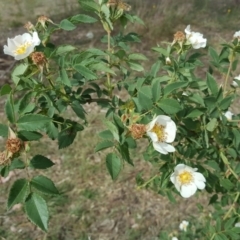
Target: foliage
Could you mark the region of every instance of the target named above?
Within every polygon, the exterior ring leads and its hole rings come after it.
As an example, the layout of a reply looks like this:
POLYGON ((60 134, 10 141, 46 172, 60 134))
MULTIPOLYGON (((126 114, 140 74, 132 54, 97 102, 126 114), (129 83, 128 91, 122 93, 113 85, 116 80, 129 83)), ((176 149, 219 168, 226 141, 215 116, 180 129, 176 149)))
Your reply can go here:
MULTIPOLYGON (((135 32, 125 33, 129 22, 143 24, 142 19, 128 13, 131 7, 121 1, 91 0, 79 0, 80 6, 90 14, 78 14, 62 20, 58 25, 43 15, 35 25, 27 25, 30 33, 37 32, 41 42, 30 55, 19 62, 11 74, 12 84, 3 86, 0 92, 6 99, 5 112, 9 124, 0 124, 0 136, 7 138, 6 149, 0 154, 1 176, 6 177, 12 169, 22 169, 26 174, 25 178, 16 180, 10 189, 7 206, 10 210, 16 203, 22 203, 29 220, 44 231, 48 230, 49 213, 44 196, 60 194, 52 180, 42 175, 32 175, 29 170, 54 168, 54 163, 46 157, 39 154, 30 159, 31 142, 47 137, 58 142, 59 149, 66 148, 74 142, 78 132, 83 131, 88 119, 83 105, 95 102, 101 107, 106 109, 105 123, 106 129, 98 134, 102 140, 95 148, 95 152, 106 150, 106 167, 114 181, 124 168, 124 164, 134 165, 130 149, 135 149, 142 138, 148 138, 154 143, 147 146, 143 155, 145 160, 158 167, 158 174, 145 181, 140 175, 136 179, 139 187, 147 187, 174 201, 174 193, 180 192, 183 197, 183 187, 188 188, 188 184, 198 184, 195 190, 207 188, 210 203, 215 209, 213 218, 207 218, 204 223, 199 224, 200 228, 192 228, 179 236, 185 239, 199 238, 212 239, 239 239, 240 228, 233 226, 239 219, 239 211, 236 207, 239 202, 239 174, 240 132, 239 127, 240 115, 235 113, 230 119, 226 113, 239 98, 238 79, 232 87, 229 83, 237 67, 240 50, 240 42, 238 34, 231 42, 222 44, 220 52, 208 46, 209 64, 201 59, 206 54, 204 50, 193 50, 206 46, 206 41, 200 33, 190 32, 185 36, 182 32, 175 33, 173 42, 151 48, 158 56, 148 71, 143 62, 148 60, 144 54, 131 51, 130 44, 140 44, 140 38, 135 32), (106 33, 102 40, 107 46, 105 50, 96 48, 80 49, 70 45, 55 46, 50 40, 55 31, 63 30, 71 32, 79 24, 92 24, 100 21, 106 33), (180 164, 189 165, 191 170, 176 174, 178 183, 171 184, 174 168, 180 164), (118 21, 122 27, 116 36, 111 35, 118 21), (215 79, 220 75, 224 76, 224 84, 219 86, 215 79), (66 112, 70 109, 78 118, 68 118, 66 112), (190 178, 202 175, 202 185, 190 178), (123 91, 127 91, 127 99, 119 97, 123 91), (199 173, 190 175, 197 168, 199 173), (201 44, 194 42, 199 39, 201 44), (173 140, 169 140, 171 134, 173 140)), ((24 45, 13 54, 26 50, 29 45, 24 45)), ((159 239, 169 239, 169 234, 162 233, 159 239)))

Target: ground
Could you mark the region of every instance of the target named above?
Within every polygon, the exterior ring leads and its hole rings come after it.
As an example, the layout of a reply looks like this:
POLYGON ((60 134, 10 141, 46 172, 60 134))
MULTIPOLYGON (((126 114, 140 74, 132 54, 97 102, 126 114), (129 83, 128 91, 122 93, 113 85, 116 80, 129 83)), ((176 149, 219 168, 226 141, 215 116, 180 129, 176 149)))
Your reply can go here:
MULTIPOLYGON (((117 181, 112 181, 106 170, 103 153, 94 153, 94 148, 99 139, 95 134, 105 128, 101 120, 105 114, 95 104, 85 106, 89 123, 85 131, 79 134, 76 141, 70 148, 59 151, 56 143, 50 143, 48 139, 44 139, 39 143, 33 144, 32 149, 33 153, 45 154, 54 161, 55 165, 52 169, 42 174, 53 178, 62 195, 56 197, 49 198, 48 202, 51 216, 49 227, 49 233, 45 234, 30 223, 22 212, 21 206, 16 206, 14 210, 6 211, 6 194, 15 179, 20 178, 24 175, 18 171, 14 172, 8 180, 0 185, 0 200, 1 204, 0 211, 0 234, 2 239, 28 239, 69 240, 73 239, 104 240, 157 240, 161 231, 166 230, 177 233, 179 224, 183 220, 190 220, 196 217, 198 203, 202 204, 207 213, 209 196, 198 194, 187 200, 176 195, 177 203, 170 203, 167 198, 144 188, 136 187, 135 177, 141 171, 146 178, 157 171, 152 165, 144 160, 140 149, 134 153, 135 167, 125 165, 123 172, 117 181)), ((29 11, 32 12, 30 21, 34 21, 34 17, 43 14, 49 16, 56 22, 64 15, 68 15, 77 10, 75 1, 62 0, 57 4, 53 1, 8 1, 0 0, 1 11, 0 25, 2 29, 0 33, 0 74, 1 86, 6 82, 11 82, 9 75, 15 64, 13 59, 3 54, 2 47, 6 42, 7 37, 12 37, 18 34, 22 34, 25 30, 22 26, 28 19, 29 11), (60 15, 54 15, 57 8, 60 15)), ((161 24, 161 15, 154 13, 152 25, 147 18, 147 27, 137 27, 140 35, 146 34, 143 38, 144 42, 137 48, 141 51, 145 51, 150 56, 150 48, 165 38, 170 42, 173 32, 180 29, 184 31, 186 19, 182 17, 182 22, 177 26, 161 24), (156 24, 160 28, 151 29, 156 24), (169 31, 169 26, 174 26, 169 31)), ((97 45, 104 31, 94 26, 84 27, 80 26, 72 34, 61 32, 51 40, 56 43, 68 43, 80 46, 84 48, 97 45), (91 31, 94 35, 94 39, 88 39, 86 35, 91 31)), ((204 18, 202 28, 206 29, 206 35, 210 34, 210 38, 213 42, 220 38, 219 27, 217 23, 206 24, 208 20, 204 18), (215 26, 216 31, 211 33, 215 26)), ((228 6, 222 6, 222 17, 228 18, 228 6)), ((233 32, 229 33, 229 29, 221 35, 221 37, 231 39, 233 32)), ((161 6, 152 4, 150 7, 156 12, 161 6)), ((138 12, 142 13, 144 5, 139 4, 138 12)), ((162 8, 169 13, 167 2, 162 8)), ((2 96, 0 103, 2 107, 5 100, 2 96)), ((0 139, 1 144, 4 145, 4 139, 0 139)), ((5 118, 1 111, 2 122, 5 118)), ((186 11, 183 5, 180 11, 186 11)), ((174 15, 168 14, 169 19, 174 15)), ((201 29, 199 24, 196 30, 201 29)), ((190 3, 185 5, 189 8, 190 3)), ((147 14, 142 14, 145 18, 147 14)))

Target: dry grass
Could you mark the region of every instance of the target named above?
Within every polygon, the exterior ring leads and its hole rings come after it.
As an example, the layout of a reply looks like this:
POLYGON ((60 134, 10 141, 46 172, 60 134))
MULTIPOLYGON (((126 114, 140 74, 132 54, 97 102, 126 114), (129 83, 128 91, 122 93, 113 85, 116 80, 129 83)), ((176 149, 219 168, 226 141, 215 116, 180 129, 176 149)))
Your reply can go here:
MULTIPOLYGON (((117 181, 113 182, 106 171, 103 152, 95 154, 93 150, 98 140, 95 134, 103 128, 101 120, 104 114, 99 108, 95 106, 87 106, 89 125, 77 138, 75 142, 70 148, 58 151, 56 143, 51 143, 46 139, 33 145, 33 153, 45 154, 57 164, 48 171, 42 173, 54 179, 61 192, 61 196, 48 198, 51 216, 48 234, 44 234, 30 223, 19 209, 6 213, 6 194, 15 178, 23 177, 24 173, 17 172, 7 183, 1 185, 0 191, 1 195, 0 220, 0 236, 4 239, 28 239, 69 240, 73 239, 86 240, 92 239, 103 240, 150 240, 159 239, 158 235, 162 230, 178 231, 178 224, 184 219, 193 219, 197 211, 197 203, 201 203, 206 210, 208 196, 196 196, 187 200, 177 197, 177 204, 171 204, 166 198, 148 190, 136 189, 135 178, 138 172, 142 172, 145 179, 157 170, 148 163, 144 161, 141 152, 134 152, 136 167, 125 166, 124 170, 117 181)), ((218 0, 208 1, 188 0, 180 0, 176 1, 164 0, 147 1, 133 0, 129 2, 146 23, 146 27, 134 26, 130 28, 143 35, 143 44, 139 45, 138 49, 145 52, 150 56, 149 48, 163 40, 172 41, 172 35, 177 30, 183 30, 189 22, 196 31, 200 31, 213 42, 219 42, 220 34, 222 38, 231 39, 233 31, 239 30, 239 22, 233 20, 239 10, 234 4, 233 0, 224 1, 218 0)), ((75 0, 59 0, 57 7, 54 1, 41 0, 37 1, 0 0, 0 27, 6 31, 0 31, 0 44, 5 43, 7 37, 14 36, 18 31, 22 33, 24 28, 17 29, 14 27, 22 25, 28 20, 34 21, 35 17, 42 14, 48 15, 54 20, 60 17, 55 15, 56 11, 60 14, 69 14, 77 9, 75 0), (31 11, 31 17, 29 18, 29 11, 31 11)), ((56 42, 66 42, 78 44, 80 38, 83 47, 94 46, 104 32, 91 27, 96 39, 87 43, 85 35, 89 29, 79 27, 70 38, 66 35, 61 35, 52 39, 56 42)), ((203 211, 202 216, 208 213, 203 211)))

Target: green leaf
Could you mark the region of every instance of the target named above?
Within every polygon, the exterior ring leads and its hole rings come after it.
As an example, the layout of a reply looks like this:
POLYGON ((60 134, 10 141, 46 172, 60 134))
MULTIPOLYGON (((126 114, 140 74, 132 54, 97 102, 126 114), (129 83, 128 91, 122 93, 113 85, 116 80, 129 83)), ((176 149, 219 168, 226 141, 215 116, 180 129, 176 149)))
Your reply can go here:
POLYGON ((45 201, 41 196, 36 193, 31 193, 28 197, 25 203, 25 210, 28 217, 30 221, 37 225, 39 228, 46 232, 47 232, 48 228, 49 213, 48 210, 47 205, 45 201))
POLYGON ((122 168, 122 162, 120 158, 114 153, 109 153, 106 157, 106 165, 109 172, 113 180, 115 180, 119 174, 122 168))
POLYGON ((20 80, 20 76, 22 76, 26 71, 28 67, 28 64, 23 63, 18 65, 17 65, 12 72, 11 76, 13 81, 16 84, 14 85, 18 85, 18 83, 20 80))
POLYGON ((206 129, 211 132, 214 131, 215 128, 217 127, 218 123, 216 118, 212 118, 214 119, 211 119, 209 123, 207 124, 206 129))
POLYGON ((67 86, 71 87, 72 85, 68 77, 67 72, 63 67, 60 71, 60 79, 63 84, 67 86))
POLYGON ((24 141, 34 141, 38 140, 42 138, 42 134, 38 133, 39 132, 24 131, 19 131, 18 133, 18 137, 24 141))
POLYGON ((33 187, 39 191, 44 194, 53 195, 59 194, 59 192, 56 187, 52 180, 44 176, 40 175, 33 177, 30 183, 32 187, 33 187))
POLYGON ((150 71, 150 75, 154 77, 156 77, 157 74, 160 68, 161 64, 160 60, 159 62, 158 60, 157 62, 153 64, 150 71))
POLYGON ((134 53, 132 54, 131 54, 127 57, 131 60, 148 60, 148 59, 145 55, 138 53, 134 53))
POLYGON ((60 28, 64 30, 69 31, 74 30, 76 27, 74 24, 67 19, 65 19, 61 21, 59 25, 60 28))
POLYGON ((9 95, 5 105, 5 112, 7 117, 9 121, 9 122, 14 123, 15 123, 15 118, 14 105, 12 95, 9 95))
POLYGON ((36 114, 27 114, 22 117, 17 121, 17 125, 19 130, 34 131, 43 129, 46 125, 47 124, 49 124, 51 119, 48 117, 44 115, 36 114))
POLYGON ((99 137, 101 137, 103 139, 109 140, 113 140, 114 138, 112 132, 109 130, 105 130, 103 131, 98 133, 99 137))
POLYGON ((233 96, 230 96, 225 98, 219 103, 219 107, 222 109, 220 110, 227 110, 230 106, 232 102, 233 98, 233 96))
POLYGON ((11 171, 15 169, 24 169, 26 167, 24 163, 24 162, 19 159, 17 159, 15 158, 11 163, 9 170, 11 171))
POLYGON ((83 14, 79 14, 74 16, 71 18, 72 23, 73 22, 77 22, 76 23, 80 22, 85 23, 94 23, 98 21, 98 20, 90 16, 83 14))
POLYGON ((113 123, 109 121, 106 121, 104 122, 105 124, 111 132, 115 140, 119 142, 119 133, 118 129, 113 123))
POLYGON ((54 164, 51 160, 44 156, 40 155, 36 155, 31 159, 30 163, 30 167, 32 167, 36 169, 46 169, 52 167, 54 164))
POLYGON ((154 78, 151 84, 152 90, 152 98, 154 102, 156 102, 160 99, 161 95, 161 88, 160 81, 157 77, 155 80, 154 78))
POLYGON ((97 78, 97 76, 90 70, 86 67, 79 64, 75 65, 74 64, 74 69, 78 72, 84 77, 88 80, 98 79, 97 78))
POLYGON ((0 92, 0 96, 6 95, 10 93, 12 89, 10 85, 8 84, 4 84, 1 88, 0 92))
POLYGON ((72 144, 77 134, 77 133, 76 129, 72 128, 69 128, 69 129, 61 131, 58 135, 58 145, 59 149, 61 149, 67 147, 72 144))
POLYGON ((104 141, 99 143, 98 143, 95 148, 95 152, 96 152, 109 148, 114 146, 114 143, 110 141, 104 141))
POLYGON ((1 124, 0 125, 0 136, 4 137, 4 138, 8 137, 8 126, 1 124))
POLYGON ((85 119, 85 113, 86 113, 84 109, 81 104, 77 101, 73 101, 72 105, 71 106, 73 110, 79 118, 84 119, 85 119))
POLYGON ((181 88, 186 87, 188 84, 188 82, 184 82, 186 81, 182 82, 176 82, 169 84, 165 87, 164 88, 164 96, 166 96, 173 92, 174 91, 179 89, 182 90, 181 88))
POLYGON ((76 49, 77 48, 71 45, 64 45, 66 46, 61 46, 57 48, 56 53, 56 55, 62 55, 67 53, 76 49))
POLYGON ((100 11, 100 7, 95 1, 91 0, 78 0, 83 9, 87 11, 94 11, 98 12, 100 11))
POLYGON ((51 122, 50 123, 46 125, 46 132, 50 139, 51 138, 53 140, 57 139, 58 137, 58 128, 53 124, 55 123, 51 122))
POLYGON ((138 101, 142 109, 147 110, 151 109, 153 105, 153 103, 151 99, 148 95, 145 94, 147 93, 141 90, 138 93, 138 101))
POLYGON ((178 112, 183 109, 182 108, 180 104, 179 104, 177 100, 173 99, 162 99, 157 105, 167 114, 174 114, 178 112))
POLYGON ((130 68, 133 70, 137 71, 141 72, 139 71, 144 71, 144 69, 142 65, 136 62, 130 61, 128 63, 130 68))
POLYGON ((207 73, 207 85, 210 90, 210 92, 214 95, 216 95, 218 92, 218 86, 216 81, 213 76, 209 73, 207 73))
POLYGON ((185 118, 196 118, 202 115, 204 112, 203 112, 198 109, 195 109, 191 111, 185 118))
POLYGON ((16 204, 24 202, 26 197, 29 192, 29 185, 27 180, 25 179, 19 179, 15 181, 10 190, 8 198, 7 206, 8 210, 10 209, 16 204))
POLYGON ((230 190, 233 188, 234 188, 235 185, 228 179, 220 179, 220 183, 225 189, 230 190))
POLYGON ((124 160, 131 165, 134 166, 132 159, 131 160, 129 150, 128 143, 125 142, 124 144, 119 146, 119 152, 124 160))
MULTIPOLYGON (((22 97, 21 101, 20 99, 19 108, 19 114, 22 115, 23 115, 23 112, 26 112, 25 109, 30 107, 28 106, 31 104, 32 100, 35 96, 36 95, 35 92, 31 91, 27 93, 22 97)), ((35 105, 34 106, 35 108, 35 105)))

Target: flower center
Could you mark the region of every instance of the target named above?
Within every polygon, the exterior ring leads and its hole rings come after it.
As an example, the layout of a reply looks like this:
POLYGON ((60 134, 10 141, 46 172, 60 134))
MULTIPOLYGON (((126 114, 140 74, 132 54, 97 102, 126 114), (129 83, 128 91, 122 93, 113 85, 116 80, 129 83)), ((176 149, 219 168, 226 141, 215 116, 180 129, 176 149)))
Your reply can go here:
POLYGON ((180 173, 178 177, 180 182, 182 183, 180 184, 188 184, 192 182, 193 181, 193 177, 191 173, 187 171, 182 172, 181 175, 180 173))
POLYGON ((28 46, 32 44, 25 42, 27 43, 25 43, 21 45, 15 50, 15 54, 17 55, 24 54, 26 51, 28 46))
POLYGON ((164 142, 166 138, 166 134, 164 130, 165 130, 165 126, 161 125, 156 123, 152 129, 151 131, 155 133, 157 135, 159 143, 160 142, 164 142))

